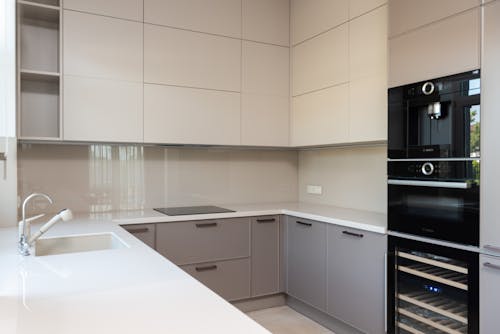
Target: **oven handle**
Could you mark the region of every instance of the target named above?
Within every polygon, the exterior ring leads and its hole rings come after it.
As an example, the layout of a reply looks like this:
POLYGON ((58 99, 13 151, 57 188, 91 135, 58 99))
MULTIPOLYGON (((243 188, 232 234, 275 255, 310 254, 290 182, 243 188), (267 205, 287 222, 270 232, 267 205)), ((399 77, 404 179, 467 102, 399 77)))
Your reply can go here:
POLYGON ((431 181, 409 180, 403 180, 389 179, 388 182, 389 185, 397 185, 410 186, 433 187, 440 188, 463 189, 467 189, 471 187, 471 184, 468 182, 453 182, 431 181))

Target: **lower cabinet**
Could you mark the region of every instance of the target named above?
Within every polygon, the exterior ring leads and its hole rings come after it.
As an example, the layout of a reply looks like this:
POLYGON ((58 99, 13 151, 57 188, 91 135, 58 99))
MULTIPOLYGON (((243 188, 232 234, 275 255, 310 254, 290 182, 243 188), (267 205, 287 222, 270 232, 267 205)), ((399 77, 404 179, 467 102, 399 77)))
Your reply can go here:
POLYGON ((181 268, 205 285, 225 299, 229 301, 242 299, 250 297, 250 258, 240 259, 196 264, 181 266, 181 268))
POLYGON ((287 282, 286 293, 322 311, 326 311, 327 300, 326 295, 327 278, 326 269, 327 239, 327 225, 323 223, 288 216, 287 221, 287 282))
POLYGON ((138 224, 134 225, 127 225, 121 226, 126 230, 137 238, 139 239, 150 247, 155 249, 155 230, 156 224, 138 224))
POLYGON ((327 280, 328 302, 327 313, 364 332, 373 334, 384 333, 385 329, 384 305, 385 293, 385 264, 385 256, 387 245, 387 239, 385 235, 347 228, 336 225, 328 225, 327 280))
POLYGON ((500 295, 500 257, 496 257, 481 255, 480 260, 480 332, 484 334, 494 334, 499 332, 499 323, 500 295))

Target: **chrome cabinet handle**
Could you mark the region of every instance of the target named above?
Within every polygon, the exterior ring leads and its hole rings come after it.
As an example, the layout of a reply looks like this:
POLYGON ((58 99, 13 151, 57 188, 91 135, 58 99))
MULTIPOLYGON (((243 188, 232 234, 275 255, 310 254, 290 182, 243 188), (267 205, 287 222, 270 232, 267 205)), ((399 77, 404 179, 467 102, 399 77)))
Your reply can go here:
POLYGON ((364 236, 363 234, 357 233, 346 231, 342 231, 342 234, 351 236, 359 238, 363 238, 364 236))
POLYGON ((277 220, 274 218, 264 218, 266 219, 262 218, 264 219, 257 219, 256 221, 259 223, 267 223, 274 222, 277 220))
POLYGON ((307 223, 300 221, 296 221, 296 223, 304 226, 311 227, 312 225, 312 223, 307 223))
POLYGON ((215 227, 217 226, 217 223, 215 222, 211 223, 197 223, 196 226, 198 228, 215 227))
POLYGON ((217 269, 217 265, 208 265, 210 266, 195 267, 195 269, 197 272, 201 272, 206 271, 215 270, 217 269))
POLYGON ((431 181, 409 180, 390 179, 386 182, 390 185, 414 186, 429 187, 443 188, 458 189, 469 189, 471 186, 471 184, 466 182, 453 182, 431 181))
POLYGON ((492 251, 499 252, 500 254, 500 247, 498 247, 490 245, 484 245, 484 248, 492 251))
POLYGON ((484 264, 483 262, 484 267, 490 268, 491 269, 500 270, 500 265, 493 264, 489 262, 485 262, 484 264))
POLYGON ((145 233, 149 231, 149 228, 137 228, 133 229, 126 229, 129 233, 134 234, 141 233, 145 233))

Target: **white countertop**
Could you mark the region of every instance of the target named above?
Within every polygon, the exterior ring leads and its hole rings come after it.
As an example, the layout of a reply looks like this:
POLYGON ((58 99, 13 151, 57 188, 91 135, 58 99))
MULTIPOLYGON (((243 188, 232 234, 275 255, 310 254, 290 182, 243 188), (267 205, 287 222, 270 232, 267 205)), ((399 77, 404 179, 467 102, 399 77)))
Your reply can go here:
MULTIPOLYGON (((258 324, 176 266, 121 228, 119 224, 133 224, 283 214, 321 221, 381 233, 386 233, 386 217, 382 214, 318 205, 299 203, 279 203, 273 204, 239 205, 224 205, 238 212, 231 213, 170 217, 151 210, 95 215, 80 215, 77 219, 54 226, 44 237, 107 232, 114 233, 130 247, 119 249, 38 257, 32 256, 24 257, 17 254, 17 227, 0 229, 0 329, 2 334, 84 334, 143 333, 149 330, 162 333, 270 333, 258 324)), ((33 232, 37 230, 39 226, 33 226, 33 232)))

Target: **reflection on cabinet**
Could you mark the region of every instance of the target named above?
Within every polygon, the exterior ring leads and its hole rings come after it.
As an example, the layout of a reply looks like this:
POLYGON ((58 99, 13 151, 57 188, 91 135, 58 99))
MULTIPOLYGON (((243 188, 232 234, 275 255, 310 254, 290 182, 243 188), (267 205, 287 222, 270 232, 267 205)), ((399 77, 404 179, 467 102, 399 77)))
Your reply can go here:
POLYGON ((328 300, 328 313, 334 317, 341 320, 366 333, 384 333, 385 322, 383 309, 385 295, 384 268, 385 254, 387 246, 387 239, 385 235, 367 232, 335 225, 328 224, 328 252, 327 256, 328 276, 327 282, 328 300))
POLYGON ((488 334, 493 334, 498 332, 498 311, 500 307, 500 258, 483 255, 481 255, 479 267, 480 269, 480 325, 481 333, 488 334))
POLYGON ((155 230, 156 224, 137 224, 135 225, 127 225, 123 226, 123 228, 140 240, 153 249, 155 249, 155 230))
MULTIPOLYGON (((389 87, 398 86, 431 78, 435 78, 480 68, 480 9, 476 8, 409 32, 389 40, 389 87)), ((388 19, 392 22, 393 16, 388 19)))
POLYGON ((251 263, 252 267, 251 274, 251 291, 252 297, 271 294, 279 292, 280 247, 279 237, 280 229, 280 222, 278 216, 263 216, 261 217, 252 218, 251 224, 252 232, 252 242, 251 263))
POLYGON ((18 110, 18 131, 20 139, 31 139, 56 140, 60 139, 60 41, 61 37, 60 24, 60 12, 59 1, 18 1, 17 5, 18 25, 18 99, 19 105, 18 110))
POLYGON ((500 115, 499 111, 500 97, 497 90, 500 85, 500 45, 497 40, 500 35, 500 1, 496 1, 484 6, 484 12, 483 59, 481 73, 481 86, 482 91, 481 98, 481 153, 482 157, 481 166, 481 246, 489 245, 497 248, 500 256, 500 207, 497 202, 500 195, 500 180, 497 173, 500 168, 500 151, 498 147, 499 136, 498 131, 500 124, 500 115))
POLYGON ((287 286, 286 293, 322 311, 326 311, 326 289, 327 282, 326 263, 327 241, 327 227, 325 223, 316 222, 305 219, 291 217, 287 217, 287 286))

